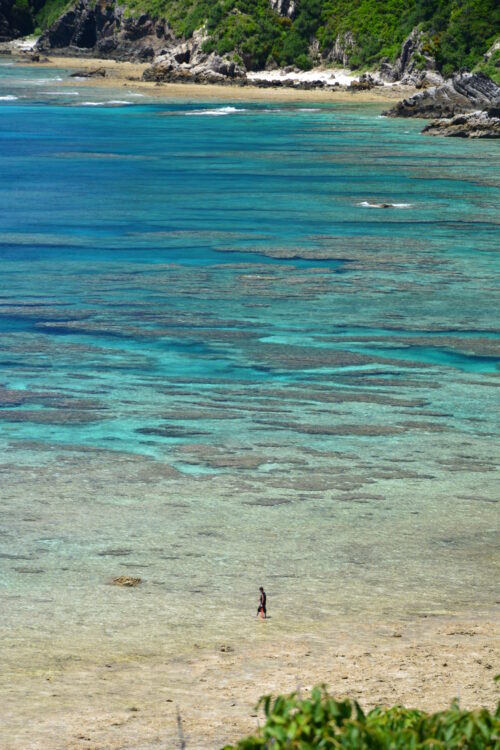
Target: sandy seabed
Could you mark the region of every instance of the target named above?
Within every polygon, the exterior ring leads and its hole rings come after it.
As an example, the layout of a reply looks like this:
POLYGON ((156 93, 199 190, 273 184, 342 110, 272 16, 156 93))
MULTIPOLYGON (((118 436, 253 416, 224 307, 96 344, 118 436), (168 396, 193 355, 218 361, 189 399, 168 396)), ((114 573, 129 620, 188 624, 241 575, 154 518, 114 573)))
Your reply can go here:
POLYGON ((305 696, 314 684, 326 683, 334 696, 356 698, 364 708, 398 704, 430 710, 444 709, 457 697, 462 707, 494 706, 498 695, 493 679, 498 670, 498 628, 491 619, 476 618, 472 620, 431 618, 403 626, 386 622, 338 627, 327 631, 280 636, 279 616, 267 621, 255 620, 259 646, 228 640, 215 649, 202 648, 164 661, 160 655, 148 658, 109 659, 102 663, 70 662, 53 669, 6 675, 9 687, 2 700, 4 718, 0 720, 3 750, 83 750, 171 748, 179 746, 177 716, 179 712, 188 748, 217 748, 255 730, 263 719, 255 704, 262 694, 300 690, 305 696))

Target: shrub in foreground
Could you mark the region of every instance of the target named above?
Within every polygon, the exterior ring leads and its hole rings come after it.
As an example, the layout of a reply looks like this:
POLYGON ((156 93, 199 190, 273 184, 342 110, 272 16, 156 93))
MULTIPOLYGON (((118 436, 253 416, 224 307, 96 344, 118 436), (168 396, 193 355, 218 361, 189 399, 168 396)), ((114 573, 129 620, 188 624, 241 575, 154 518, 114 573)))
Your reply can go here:
POLYGON ((266 723, 257 733, 238 742, 236 746, 226 746, 225 750, 331 750, 339 748, 346 750, 435 750, 443 748, 447 750, 500 750, 500 701, 494 714, 484 709, 474 711, 461 710, 456 702, 447 710, 432 714, 397 706, 392 708, 376 708, 365 714, 356 701, 335 701, 323 687, 315 687, 309 698, 300 698, 297 693, 275 698, 264 696, 258 704, 264 707, 266 723))

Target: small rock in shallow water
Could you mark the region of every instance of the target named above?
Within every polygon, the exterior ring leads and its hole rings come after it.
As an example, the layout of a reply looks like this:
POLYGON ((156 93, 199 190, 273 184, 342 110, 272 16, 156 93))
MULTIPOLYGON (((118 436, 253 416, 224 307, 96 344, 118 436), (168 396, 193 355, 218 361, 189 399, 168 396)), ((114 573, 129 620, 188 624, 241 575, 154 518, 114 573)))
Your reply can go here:
POLYGON ((126 587, 135 587, 141 583, 141 578, 137 577, 124 576, 120 576, 112 579, 113 586, 114 585, 126 587))
POLYGON ((100 67, 92 70, 80 70, 74 73, 70 73, 70 77, 86 78, 97 77, 106 77, 106 68, 100 67))

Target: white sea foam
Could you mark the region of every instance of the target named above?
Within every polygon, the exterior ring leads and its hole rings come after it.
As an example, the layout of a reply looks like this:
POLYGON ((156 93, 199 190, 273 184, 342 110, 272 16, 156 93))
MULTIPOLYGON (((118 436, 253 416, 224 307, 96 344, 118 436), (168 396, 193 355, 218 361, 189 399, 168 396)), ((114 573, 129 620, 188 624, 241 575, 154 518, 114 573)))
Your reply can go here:
POLYGON ((246 112, 247 110, 243 108, 239 108, 231 106, 225 106, 217 109, 197 110, 190 111, 185 113, 186 115, 217 116, 222 116, 242 112, 246 112))
POLYGON ((317 112, 321 110, 318 108, 299 108, 298 111, 303 112, 317 112))
POLYGON ((94 102, 90 101, 86 101, 79 103, 79 106, 92 106, 96 107, 101 106, 112 106, 131 105, 132 102, 124 100, 107 100, 109 101, 94 102))
POLYGON ((44 85, 47 83, 59 82, 63 81, 63 77, 52 77, 48 78, 43 78, 35 80, 31 80, 23 81, 23 83, 37 85, 44 85))
POLYGON ((79 96, 81 92, 75 91, 48 91, 44 93, 48 94, 46 95, 59 96, 79 96))
POLYGON ((362 201, 356 205, 363 207, 370 208, 397 208, 401 209, 406 208, 411 208, 413 204, 407 203, 372 203, 368 201, 362 201))
POLYGON ((3 95, 5 96, 0 96, 0 101, 13 101, 18 99, 18 97, 14 95, 3 95))

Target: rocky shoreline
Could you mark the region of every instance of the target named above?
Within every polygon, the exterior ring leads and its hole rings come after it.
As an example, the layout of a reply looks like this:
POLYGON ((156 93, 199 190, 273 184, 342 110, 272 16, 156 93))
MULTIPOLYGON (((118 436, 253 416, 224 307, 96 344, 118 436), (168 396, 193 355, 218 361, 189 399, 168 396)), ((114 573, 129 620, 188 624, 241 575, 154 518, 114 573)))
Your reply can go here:
MULTIPOLYGON (((156 58, 153 63, 142 60, 117 59, 113 56, 105 57, 97 56, 94 50, 75 47, 51 48, 42 39, 31 42, 16 40, 0 44, 0 55, 14 55, 20 62, 47 64, 55 58, 65 60, 73 66, 78 65, 79 72, 71 75, 88 78, 104 78, 111 69, 106 70, 106 63, 113 65, 130 65, 141 69, 140 74, 141 81, 158 85, 169 84, 247 88, 269 90, 340 92, 355 94, 374 90, 390 99, 396 98, 398 94, 414 91, 413 87, 395 84, 386 84, 377 77, 365 73, 359 76, 352 72, 330 68, 320 68, 305 74, 292 66, 276 73, 273 77, 268 77, 265 71, 248 74, 233 62, 214 54, 206 55, 202 52, 196 38, 173 48, 168 54, 156 58), (94 70, 90 67, 82 72, 79 65, 96 63, 94 70)), ((130 81, 136 81, 137 77, 129 77, 130 81)))
MULTIPOLYGON (((200 29, 187 40, 177 39, 164 21, 154 21, 146 13, 136 18, 123 16, 123 9, 97 3, 93 5, 87 0, 80 1, 68 10, 37 40, 30 44, 17 41, 0 44, 0 54, 14 53, 33 63, 49 63, 45 55, 54 53, 62 57, 139 63, 143 65, 141 80, 151 85, 171 84, 301 91, 344 92, 352 94, 378 89, 405 94, 405 84, 412 87, 412 95, 403 99, 383 114, 393 117, 415 117, 433 120, 422 130, 423 134, 453 137, 496 138, 500 137, 500 87, 484 74, 464 72, 444 81, 436 69, 434 59, 424 56, 425 66, 421 63, 423 54, 421 39, 415 30, 404 42, 400 55, 393 65, 384 62, 379 72, 358 74, 352 71, 321 67, 305 73, 292 66, 283 70, 274 71, 248 72, 243 64, 214 52, 208 53, 204 49, 205 33, 200 29)), ((105 77, 106 71, 101 67, 82 74, 87 77, 105 77)))
POLYGON ((434 118, 423 130, 423 134, 457 137, 484 138, 500 138, 500 87, 484 74, 467 72, 458 75, 444 82, 441 86, 429 88, 399 102, 396 106, 384 113, 388 116, 397 117, 434 118))
POLYGON ((442 118, 436 119, 423 128, 422 133, 428 135, 437 135, 451 137, 474 138, 500 138, 500 108, 493 108, 487 111, 479 111, 456 115, 451 118, 442 118))
MULTIPOLYGON (((403 42, 399 56, 392 63, 386 58, 378 71, 370 74, 361 74, 349 69, 349 50, 355 46, 353 36, 346 33, 337 38, 331 48, 321 50, 311 43, 310 55, 315 66, 311 72, 335 70, 335 65, 342 65, 346 71, 339 82, 320 74, 316 79, 293 65, 281 71, 273 60, 268 60, 261 75, 255 72, 255 63, 241 54, 219 54, 213 50, 207 30, 203 25, 188 38, 177 36, 166 20, 144 13, 133 15, 123 6, 101 0, 78 0, 58 16, 37 40, 34 52, 40 55, 54 54, 75 57, 79 56, 143 63, 147 63, 151 66, 144 74, 144 80, 171 83, 209 83, 247 85, 247 74, 252 73, 251 85, 261 87, 292 87, 307 90, 351 86, 353 91, 368 90, 375 86, 399 84, 418 88, 441 83, 442 79, 432 55, 428 52, 422 32, 416 27, 403 42), (269 76, 275 73, 281 74, 270 83, 269 76)), ((297 10, 294 0, 271 0, 272 8, 282 17, 293 18, 297 10)))

